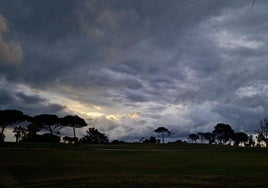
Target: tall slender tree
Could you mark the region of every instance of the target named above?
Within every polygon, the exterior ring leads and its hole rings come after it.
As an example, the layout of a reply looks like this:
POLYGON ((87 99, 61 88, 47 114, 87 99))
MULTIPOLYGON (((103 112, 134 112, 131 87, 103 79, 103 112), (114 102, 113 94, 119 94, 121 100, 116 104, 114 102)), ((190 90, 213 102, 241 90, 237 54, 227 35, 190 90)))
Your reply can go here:
POLYGON ((74 136, 73 138, 75 139, 75 143, 77 143, 76 131, 74 130, 77 128, 81 128, 87 126, 87 124, 84 119, 80 118, 80 117, 75 115, 75 116, 68 115, 66 116, 65 117, 61 119, 61 123, 63 126, 67 126, 72 127, 73 131, 73 136, 74 136))
POLYGON ((163 127, 158 127, 154 132, 161 134, 162 139, 162 143, 165 143, 164 139, 167 134, 168 137, 171 133, 167 128, 163 127))

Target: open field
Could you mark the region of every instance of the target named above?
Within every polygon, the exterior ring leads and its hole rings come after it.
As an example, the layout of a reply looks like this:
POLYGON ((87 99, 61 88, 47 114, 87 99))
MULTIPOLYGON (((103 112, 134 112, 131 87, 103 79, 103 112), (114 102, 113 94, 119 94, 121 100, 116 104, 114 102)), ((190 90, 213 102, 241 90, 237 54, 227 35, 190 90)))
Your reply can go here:
POLYGON ((164 145, 150 144, 90 145, 81 145, 77 146, 63 145, 58 145, 52 148, 48 145, 40 144, 36 145, 32 144, 6 144, 0 148, 0 187, 268 187, 268 152, 266 149, 250 148, 241 148, 226 146, 215 145, 185 144, 168 144, 164 145))

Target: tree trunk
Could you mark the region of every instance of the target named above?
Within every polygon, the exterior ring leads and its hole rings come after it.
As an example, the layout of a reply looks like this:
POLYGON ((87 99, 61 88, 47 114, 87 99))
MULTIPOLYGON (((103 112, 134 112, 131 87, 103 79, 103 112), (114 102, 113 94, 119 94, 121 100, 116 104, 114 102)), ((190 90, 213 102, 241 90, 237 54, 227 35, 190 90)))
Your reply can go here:
POLYGON ((52 136, 53 136, 53 132, 51 126, 49 124, 48 129, 49 127, 49 131, 51 135, 52 136))
POLYGON ((5 127, 6 126, 3 126, 1 131, 1 135, 3 135, 5 127))
POLYGON ((76 133, 74 125, 73 128, 74 137, 75 141, 74 139, 75 143, 76 144, 77 144, 76 133))
POLYGON ((3 126, 0 134, 0 143, 3 142, 4 142, 4 132, 5 126, 3 126))
POLYGON ((53 131, 50 125, 48 125, 49 131, 51 136, 52 146, 53 148, 55 145, 53 134, 53 131))
POLYGON ((16 135, 16 142, 17 144, 19 140, 19 136, 17 135, 16 135))

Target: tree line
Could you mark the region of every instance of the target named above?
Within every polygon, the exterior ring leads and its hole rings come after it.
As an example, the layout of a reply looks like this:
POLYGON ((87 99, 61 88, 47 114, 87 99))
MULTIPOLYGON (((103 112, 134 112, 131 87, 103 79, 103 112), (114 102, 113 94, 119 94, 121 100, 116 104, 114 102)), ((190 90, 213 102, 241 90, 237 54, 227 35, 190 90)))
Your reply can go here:
POLYGON ((200 132, 196 134, 190 134, 188 137, 189 140, 195 143, 198 141, 196 140, 200 140, 201 144, 205 142, 209 144, 215 143, 222 144, 229 144, 234 141, 234 145, 237 146, 244 144, 248 144, 251 146, 253 146, 255 144, 253 140, 253 136, 248 136, 246 133, 242 132, 235 132, 232 127, 229 124, 219 123, 213 128, 215 129, 211 132, 208 132, 204 133, 200 132))
POLYGON ((199 139, 200 143, 206 143, 210 144, 214 143, 219 144, 229 144, 233 143, 233 145, 238 146, 242 145, 252 147, 257 146, 261 146, 261 143, 265 143, 264 146, 268 148, 268 118, 265 118, 260 121, 260 123, 255 130, 256 134, 256 139, 253 138, 253 135, 249 135, 243 132, 235 132, 231 126, 229 124, 219 123, 215 126, 213 131, 204 133, 200 132, 195 134, 189 134, 188 138, 191 142, 196 143, 199 139))
POLYGON ((53 144, 60 142, 60 130, 67 127, 72 128, 73 132, 73 137, 65 136, 63 137, 63 141, 67 143, 108 143, 109 141, 107 136, 94 128, 90 128, 86 131, 86 135, 79 140, 76 134, 76 129, 88 126, 84 119, 76 115, 68 115, 63 117, 59 117, 53 114, 42 114, 34 116, 33 117, 25 114, 23 112, 16 110, 7 110, 0 110, 0 126, 1 130, 0 135, 0 143, 4 142, 5 138, 5 129, 9 126, 16 126, 13 130, 14 135, 16 139, 16 142, 50 142, 53 144), (27 126, 22 126, 23 122, 27 126))
MULTIPOLYGON (((65 143, 85 143, 102 144, 109 143, 109 139, 105 134, 100 132, 95 128, 88 128, 86 131, 86 135, 79 139, 76 134, 76 129, 82 128, 88 126, 84 119, 76 115, 69 115, 62 117, 52 114, 42 114, 34 116, 29 116, 18 110, 11 110, 0 110, 0 143, 4 143, 5 137, 4 131, 8 127, 14 127, 13 132, 17 143, 18 142, 50 142, 53 144, 60 142, 61 139, 60 134, 60 130, 68 127, 72 129, 73 133, 73 137, 67 136, 62 137, 65 143)), ((200 132, 195 134, 189 134, 188 139, 193 143, 197 142, 211 144, 215 143, 218 144, 231 144, 232 141, 235 146, 243 145, 248 146, 259 146, 261 142, 266 144, 264 145, 268 148, 268 118, 263 118, 260 122, 255 131, 257 136, 255 141, 252 135, 248 135, 243 132, 235 132, 229 124, 219 123, 215 126, 213 131, 204 133, 200 132)), ((165 137, 172 135, 171 131, 164 127, 158 127, 154 132, 160 134, 161 141, 152 136, 150 138, 143 140, 143 143, 165 143, 165 137)), ((115 140, 110 143, 124 143, 123 141, 115 140)))

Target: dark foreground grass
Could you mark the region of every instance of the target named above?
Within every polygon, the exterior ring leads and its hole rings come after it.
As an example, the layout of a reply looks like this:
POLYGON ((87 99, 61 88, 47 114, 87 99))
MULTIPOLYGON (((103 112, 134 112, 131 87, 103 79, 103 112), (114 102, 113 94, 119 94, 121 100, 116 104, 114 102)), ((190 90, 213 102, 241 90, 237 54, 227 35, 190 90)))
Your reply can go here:
POLYGON ((95 145, 73 146, 60 145, 50 149, 47 145, 37 145, 10 145, 0 148, 0 187, 109 187, 216 187, 268 187, 268 152, 262 149, 236 148, 236 147, 183 144, 159 145, 124 144, 122 145, 95 145))

